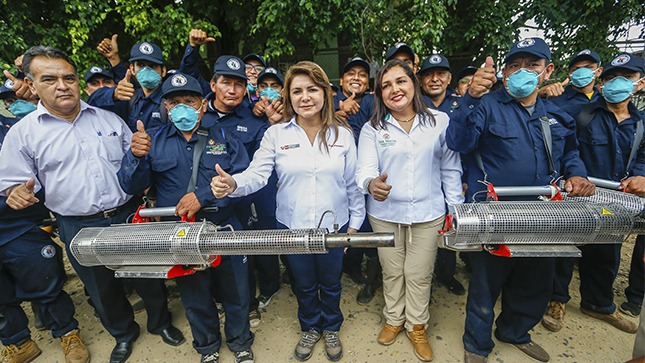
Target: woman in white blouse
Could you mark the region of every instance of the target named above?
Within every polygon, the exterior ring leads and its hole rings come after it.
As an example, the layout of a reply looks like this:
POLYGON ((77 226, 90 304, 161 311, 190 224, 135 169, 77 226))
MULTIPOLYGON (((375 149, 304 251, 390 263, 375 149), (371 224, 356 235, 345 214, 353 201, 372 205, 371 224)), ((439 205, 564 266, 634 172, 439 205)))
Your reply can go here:
POLYGON ((405 62, 391 59, 380 69, 375 80, 375 111, 371 119, 363 127, 359 138, 357 182, 363 193, 369 193, 367 212, 370 223, 375 232, 395 232, 395 248, 379 248, 379 259, 383 269, 383 283, 385 306, 383 311, 386 322, 377 339, 380 344, 387 345, 393 344, 397 336, 404 328, 413 345, 415 353, 421 361, 431 361, 432 351, 428 343, 425 330, 429 317, 428 309, 430 294, 431 278, 438 246, 438 232, 443 223, 446 211, 446 204, 457 204, 463 201, 461 186, 461 167, 459 155, 446 147, 445 134, 449 119, 445 113, 427 108, 422 100, 419 84, 413 72, 405 62))
MULTIPOLYGON (((325 211, 332 210, 337 214, 338 224, 351 233, 359 230, 365 215, 365 201, 355 182, 357 158, 352 132, 348 125, 335 118, 330 81, 318 64, 304 61, 297 64, 287 71, 284 84, 284 105, 290 121, 272 126, 267 130, 248 169, 232 177, 216 166, 219 176, 214 177, 211 184, 214 195, 219 198, 227 196, 236 197, 250 194, 263 187, 275 168, 279 181, 276 216, 280 228, 314 228, 325 211)), ((295 357, 302 362, 311 357, 315 343, 323 337, 325 341, 325 353, 329 360, 336 361, 342 357, 342 347, 337 333, 344 319, 340 308, 342 259, 343 249, 335 249, 324 255, 287 255, 292 281, 292 287, 298 301, 298 316, 303 334, 295 350, 295 357)), ((333 221, 329 214, 320 226, 331 229, 333 221)))

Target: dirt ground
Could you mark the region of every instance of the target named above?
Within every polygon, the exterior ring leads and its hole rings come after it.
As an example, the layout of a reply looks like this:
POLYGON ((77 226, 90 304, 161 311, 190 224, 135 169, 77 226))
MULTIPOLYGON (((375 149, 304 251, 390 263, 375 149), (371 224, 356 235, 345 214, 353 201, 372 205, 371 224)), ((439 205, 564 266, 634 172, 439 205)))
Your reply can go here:
MULTIPOLYGON (((600 363, 625 362, 631 358, 635 335, 624 333, 603 322, 597 321, 579 312, 579 278, 576 270, 570 289, 572 298, 567 307, 565 327, 558 333, 549 332, 539 324, 531 332, 533 340, 543 346, 551 354, 551 363, 600 363)), ((342 277, 343 288, 342 309, 346 318, 340 333, 345 355, 340 362, 392 363, 419 362, 413 353, 412 346, 405 334, 401 334, 393 345, 385 347, 375 342, 383 322, 382 315, 383 300, 381 289, 369 306, 359 306, 354 300, 360 288, 346 276, 342 277)), ((300 337, 296 313, 297 303, 288 285, 283 285, 281 291, 262 314, 262 323, 254 330, 256 337, 253 348, 257 362, 297 362, 293 356, 293 350, 300 337)), ((434 351, 434 362, 463 362, 463 346, 461 340, 464 324, 466 296, 451 295, 445 287, 434 287, 432 296, 428 334, 430 344, 434 351)), ((186 335, 187 341, 178 347, 172 347, 163 343, 160 338, 145 331, 146 313, 142 312, 136 315, 136 320, 142 327, 142 334, 135 344, 134 351, 128 362, 200 362, 200 356, 192 347, 191 332, 173 282, 169 282, 170 296, 169 304, 173 315, 173 323, 186 335)), ((77 317, 81 326, 81 334, 92 356, 92 362, 106 362, 115 343, 113 339, 104 329, 85 300, 81 283, 69 265, 66 266, 69 279, 66 287, 77 306, 77 317)), ((44 353, 34 362, 65 362, 59 340, 53 339, 48 331, 35 331, 32 326, 32 336, 44 353)), ((511 345, 497 342, 488 362, 495 363, 535 362, 511 345)), ((629 262, 634 243, 632 239, 623 245, 621 268, 615 286, 615 301, 618 306, 625 300, 624 290, 627 285, 629 262)), ((324 345, 321 341, 316 347, 310 362, 328 362, 324 354, 324 345)), ((458 259, 457 278, 467 284, 468 278, 464 265, 458 259)), ((221 363, 233 363, 233 354, 225 347, 221 348, 221 363)), ((30 314, 30 309, 24 309, 30 314)))

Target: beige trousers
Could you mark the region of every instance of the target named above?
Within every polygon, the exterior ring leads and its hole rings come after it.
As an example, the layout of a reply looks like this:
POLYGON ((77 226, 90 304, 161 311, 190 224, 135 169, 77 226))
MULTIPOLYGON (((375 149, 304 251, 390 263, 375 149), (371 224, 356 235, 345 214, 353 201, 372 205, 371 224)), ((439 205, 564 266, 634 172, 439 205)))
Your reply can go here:
POLYGON ((426 325, 429 319, 429 314, 428 310, 432 277, 438 246, 438 230, 443 226, 444 216, 429 222, 405 225, 383 221, 368 215, 371 226, 374 232, 395 232, 395 247, 378 248, 378 253, 383 272, 383 286, 385 305, 383 312, 387 324, 395 326, 405 325, 406 330, 411 331, 414 325, 426 325))

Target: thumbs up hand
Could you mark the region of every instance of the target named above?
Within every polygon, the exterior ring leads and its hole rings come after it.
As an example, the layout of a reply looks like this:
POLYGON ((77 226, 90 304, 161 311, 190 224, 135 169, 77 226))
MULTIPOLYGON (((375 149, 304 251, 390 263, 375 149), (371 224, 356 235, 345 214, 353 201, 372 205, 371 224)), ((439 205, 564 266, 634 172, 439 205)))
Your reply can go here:
POLYGON ((112 66, 116 66, 120 61, 120 57, 118 53, 119 52, 117 37, 118 39, 118 34, 113 34, 111 38, 104 38, 97 46, 97 50, 105 57, 106 57, 112 66))
POLYGON ((26 208, 39 202, 39 199, 34 196, 35 179, 29 178, 27 182, 13 186, 7 190, 7 205, 15 210, 20 210, 26 208))
POLYGON ((356 95, 355 92, 352 92, 352 95, 339 103, 339 108, 348 115, 353 115, 359 112, 360 107, 359 103, 355 100, 356 95))
POLYGON ((35 97, 27 83, 23 80, 17 78, 11 74, 8 70, 4 70, 3 73, 7 79, 11 80, 14 85, 13 90, 16 95, 16 97, 23 100, 27 100, 31 99, 35 97))
POLYGON ((133 135, 131 145, 132 154, 136 157, 143 157, 149 153, 151 146, 151 137, 146 133, 143 122, 139 119, 137 122, 137 131, 133 135))
POLYGON ((237 189, 237 185, 235 181, 232 176, 227 173, 221 168, 219 164, 215 164, 215 169, 218 175, 212 178, 211 186, 212 192, 216 198, 220 199, 225 197, 233 192, 237 189))
POLYGON ((189 34, 189 42, 190 46, 195 47, 197 47, 203 44, 210 42, 214 42, 217 40, 213 37, 208 37, 206 32, 200 29, 192 29, 189 34))
POLYGON ((383 172, 379 177, 372 179, 368 185, 368 191, 371 196, 377 201, 385 201, 390 193, 392 186, 387 184, 386 181, 388 177, 387 173, 383 172))
POLYGON ((132 73, 130 69, 128 69, 125 76, 117 85, 115 89, 113 98, 117 101, 129 101, 134 95, 134 85, 131 83, 132 73))
POLYGON ((496 71, 494 67, 494 62, 492 57, 488 56, 485 62, 483 67, 478 69, 471 80, 470 86, 468 90, 469 94, 474 98, 479 98, 489 91, 491 87, 495 84, 497 80, 496 75, 496 71))
POLYGON ((567 78, 562 82, 557 82, 547 85, 543 87, 538 90, 538 96, 545 98, 550 98, 557 97, 563 94, 565 90, 564 88, 569 82, 569 78, 567 78))

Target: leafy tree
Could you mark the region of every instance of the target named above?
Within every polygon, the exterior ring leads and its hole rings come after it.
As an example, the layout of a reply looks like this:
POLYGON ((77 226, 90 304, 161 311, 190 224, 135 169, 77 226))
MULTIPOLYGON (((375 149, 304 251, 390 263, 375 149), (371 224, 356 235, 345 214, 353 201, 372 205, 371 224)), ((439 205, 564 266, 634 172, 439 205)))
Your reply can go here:
POLYGON ((83 70, 91 64, 105 64, 105 59, 94 49, 100 40, 115 33, 119 34, 120 55, 125 58, 134 43, 141 40, 153 41, 163 47, 168 63, 175 66, 179 63, 191 27, 201 28, 219 39, 202 49, 206 65, 211 65, 219 54, 261 53, 271 59, 295 54, 299 57, 310 57, 312 53, 301 51, 307 48, 314 52, 329 46, 331 40, 339 38, 342 44, 349 44, 349 49, 343 48, 344 53, 362 55, 375 62, 380 62, 387 47, 404 40, 422 55, 437 51, 449 56, 455 71, 468 64, 481 64, 486 55, 492 55, 499 62, 511 43, 526 35, 519 30, 530 21, 551 40, 556 65, 564 65, 573 52, 586 48, 593 48, 608 60, 617 50, 612 41, 626 32, 619 24, 645 24, 645 9, 639 0, 499 0, 494 2, 483 0, 286 0, 270 1, 248 0, 30 0, 17 1, 0 0, 3 11, 0 15, 0 68, 12 68, 14 58, 33 44, 48 44, 57 46, 68 52, 83 70))

